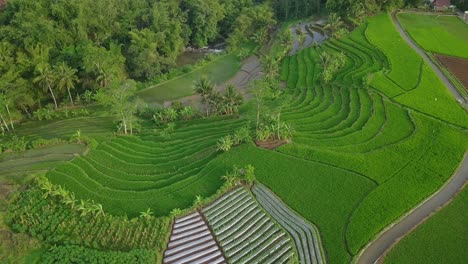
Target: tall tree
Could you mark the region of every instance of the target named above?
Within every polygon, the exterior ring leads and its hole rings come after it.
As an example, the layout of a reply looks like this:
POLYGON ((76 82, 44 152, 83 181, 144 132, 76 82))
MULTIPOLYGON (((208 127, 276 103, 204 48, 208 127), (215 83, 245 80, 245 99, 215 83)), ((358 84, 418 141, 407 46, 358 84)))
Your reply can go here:
POLYGON ((201 79, 196 82, 194 88, 195 92, 201 96, 202 97, 202 101, 205 105, 206 115, 209 116, 209 109, 210 111, 209 104, 209 98, 210 96, 213 92, 213 84, 206 77, 202 77, 201 79))
POLYGON ((210 41, 214 40, 218 35, 218 23, 224 18, 224 14, 223 7, 218 0, 183 0, 182 3, 183 10, 188 13, 188 23, 192 32, 190 37, 190 41, 192 45, 199 47, 203 47, 207 45, 210 41))
POLYGON ((126 80, 120 81, 114 80, 107 89, 100 90, 95 96, 95 100, 100 104, 108 108, 112 112, 110 113, 117 115, 122 125, 122 129, 124 134, 133 134, 133 129, 135 124, 135 120, 134 116, 136 113, 139 106, 139 102, 137 100, 134 96, 136 89, 136 82, 132 80, 126 80))
POLYGON ((56 66, 55 67, 55 74, 57 78, 57 88, 60 90, 64 90, 66 89, 68 93, 71 105, 73 105, 73 98, 70 90, 74 88, 77 81, 78 81, 78 77, 76 76, 77 70, 71 68, 63 62, 56 66))
POLYGON ((38 76, 34 78, 34 82, 40 85, 44 90, 48 90, 50 93, 54 102, 56 110, 58 106, 56 98, 52 87, 56 85, 57 78, 54 71, 51 69, 49 65, 47 65, 39 69, 39 74, 38 76))

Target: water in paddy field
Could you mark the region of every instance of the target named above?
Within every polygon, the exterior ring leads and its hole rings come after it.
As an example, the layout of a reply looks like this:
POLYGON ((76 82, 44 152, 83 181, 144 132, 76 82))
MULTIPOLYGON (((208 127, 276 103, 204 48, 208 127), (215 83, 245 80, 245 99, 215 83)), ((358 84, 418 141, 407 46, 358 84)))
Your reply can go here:
POLYGON ((293 35, 294 40, 293 47, 291 51, 291 56, 303 49, 311 46, 315 43, 320 44, 328 38, 327 34, 323 30, 325 23, 326 23, 324 19, 316 19, 318 20, 313 20, 297 24, 290 27, 290 29, 293 35), (302 43, 299 42, 299 35, 304 34, 306 40, 302 43))

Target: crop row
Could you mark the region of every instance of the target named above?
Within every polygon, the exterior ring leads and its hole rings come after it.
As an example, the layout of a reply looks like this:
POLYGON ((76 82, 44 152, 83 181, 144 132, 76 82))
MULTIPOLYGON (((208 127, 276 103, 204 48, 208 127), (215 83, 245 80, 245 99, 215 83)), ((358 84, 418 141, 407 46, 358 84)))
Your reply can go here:
POLYGON ((282 202, 270 191, 264 185, 255 185, 253 191, 258 201, 265 210, 289 233, 295 242, 298 253, 300 263, 308 264, 313 263, 323 264, 325 261, 321 250, 320 237, 316 230, 317 228, 308 223, 290 209, 282 202))
POLYGON ((195 263, 206 264, 210 263, 214 264, 225 263, 225 260, 214 238, 199 212, 197 210, 196 212, 184 217, 176 219, 175 223, 174 223, 169 243, 164 255, 163 263, 195 263))
POLYGON ((241 187, 229 193, 216 201, 210 206, 206 207, 203 211, 229 262, 234 263, 286 263, 294 258, 294 250, 290 239, 286 232, 279 227, 262 209, 257 203, 253 196, 245 188, 241 187))

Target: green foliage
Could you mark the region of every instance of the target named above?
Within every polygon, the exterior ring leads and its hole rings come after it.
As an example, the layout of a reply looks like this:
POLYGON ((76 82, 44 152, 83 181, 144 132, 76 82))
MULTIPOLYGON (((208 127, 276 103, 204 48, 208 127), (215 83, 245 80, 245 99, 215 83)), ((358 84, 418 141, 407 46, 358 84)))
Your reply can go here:
POLYGON ((321 64, 323 69, 322 74, 322 79, 325 83, 329 83, 333 78, 335 73, 341 68, 345 65, 346 62, 344 53, 330 54, 326 52, 322 52, 324 53, 320 54, 321 64))
POLYGON ((218 24, 224 17, 224 12, 223 7, 218 0, 185 0, 181 2, 184 9, 188 11, 188 21, 191 26, 191 32, 190 39, 192 44, 198 47, 203 47, 207 45, 209 41, 214 40, 218 33, 218 24))
POLYGON ((310 16, 320 12, 322 9, 322 4, 320 0, 312 0, 314 1, 306 0, 287 1, 283 0, 274 0, 273 3, 277 16, 281 19, 286 21, 291 19, 298 18, 310 17, 310 16))
POLYGON ((51 138, 53 139, 38 139, 31 142, 31 147, 34 149, 42 148, 48 146, 52 146, 64 143, 65 141, 61 139, 55 138, 51 138))
POLYGON ((110 84, 109 88, 104 90, 100 90, 94 97, 97 103, 103 106, 108 108, 112 114, 116 115, 121 125, 119 132, 122 132, 124 134, 133 134, 137 121, 135 115, 140 105, 140 101, 133 97, 136 90, 136 83, 132 80, 124 80, 122 81, 117 81, 110 84))
POLYGON ((241 14, 237 17, 232 26, 232 32, 229 37, 227 41, 230 49, 234 49, 240 47, 244 43, 251 37, 257 44, 264 44, 268 40, 267 35, 267 30, 275 24, 274 13, 270 5, 265 3, 265 4, 256 5, 250 8, 243 10, 241 14))
POLYGON ((62 198, 70 195, 53 195, 59 190, 66 193, 64 189, 42 184, 42 188, 33 186, 16 196, 9 209, 9 215, 8 224, 17 232, 25 232, 49 244, 84 246, 92 249, 101 250, 129 251, 136 248, 155 250, 161 253, 164 248, 169 231, 170 218, 149 217, 129 220, 125 217, 117 217, 106 214, 90 213, 83 214, 83 209, 79 209, 82 203, 66 204, 67 200, 62 198), (148 232, 139 232, 137 237, 127 235, 144 229, 148 232))
POLYGON ((241 128, 240 129, 236 130, 233 136, 233 141, 234 145, 242 145, 240 144, 246 143, 252 140, 251 132, 249 126, 245 126, 241 128))
POLYGON ((70 137, 69 142, 73 143, 82 144, 86 145, 87 146, 92 149, 96 148, 98 146, 98 142, 94 139, 87 136, 82 135, 81 130, 79 129, 70 137))
POLYGON ((256 137, 258 141, 277 140, 283 140, 290 141, 295 130, 288 124, 280 119, 280 114, 275 115, 266 114, 268 115, 264 115, 256 132, 256 137))
POLYGON ((131 263, 135 264, 140 263, 151 263, 155 262, 156 256, 155 252, 150 250, 140 249, 131 250, 127 252, 115 251, 100 251, 78 246, 54 246, 41 255, 39 263, 43 264, 60 262, 61 263, 87 264, 88 263, 113 263, 117 264, 119 263, 124 264, 131 263))
POLYGON ((217 143, 217 150, 225 152, 230 151, 234 144, 234 142, 232 138, 232 136, 228 135, 227 136, 220 138, 217 143))
POLYGON ((221 177, 229 187, 231 187, 244 183, 250 186, 255 183, 256 179, 255 172, 255 167, 250 164, 248 165, 240 168, 236 165, 233 166, 232 170, 228 171, 221 177))
POLYGON ((16 135, 15 135, 8 140, 2 143, 1 142, 0 148, 1 152, 11 151, 15 151, 17 152, 26 150, 27 144, 27 143, 24 138, 25 137, 19 137, 16 135))

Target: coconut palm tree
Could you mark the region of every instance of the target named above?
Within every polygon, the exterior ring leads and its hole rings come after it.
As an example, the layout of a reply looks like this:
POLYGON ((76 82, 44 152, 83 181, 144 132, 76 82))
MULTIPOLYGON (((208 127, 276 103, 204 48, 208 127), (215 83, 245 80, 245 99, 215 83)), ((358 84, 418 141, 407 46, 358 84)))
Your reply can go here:
POLYGON ((325 25, 324 29, 330 31, 331 35, 335 35, 334 34, 343 24, 343 23, 340 16, 336 13, 331 13, 328 18, 328 20, 326 26, 325 25))
POLYGON ((231 115, 237 113, 239 109, 239 107, 242 103, 243 102, 243 98, 241 94, 236 91, 235 87, 231 84, 229 86, 228 84, 226 91, 223 96, 223 101, 222 106, 224 109, 226 114, 231 115))
POLYGON ((57 89, 62 90, 66 89, 68 93, 71 104, 72 105, 74 104, 72 96, 70 90, 74 88, 76 83, 78 82, 78 77, 76 76, 77 70, 70 67, 63 62, 54 68, 57 79, 57 89))
POLYGON ((151 210, 151 208, 148 208, 146 211, 142 212, 140 212, 140 217, 145 218, 149 218, 154 214, 151 210))
POLYGON ((37 84, 41 85, 44 90, 48 90, 50 92, 55 105, 55 109, 59 108, 58 107, 57 101, 54 93, 52 88, 56 83, 57 78, 53 70, 51 70, 49 66, 44 66, 46 67, 41 67, 39 70, 39 75, 35 78, 33 80, 34 83, 39 83, 37 84))
POLYGON ((214 86, 213 85, 206 77, 203 77, 195 83, 195 89, 194 87, 195 92, 201 96, 202 100, 205 105, 206 113, 207 116, 209 116, 209 98, 213 91, 214 86))

